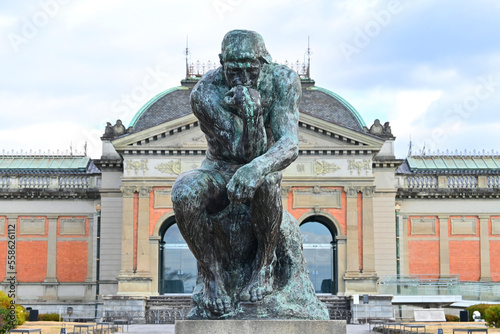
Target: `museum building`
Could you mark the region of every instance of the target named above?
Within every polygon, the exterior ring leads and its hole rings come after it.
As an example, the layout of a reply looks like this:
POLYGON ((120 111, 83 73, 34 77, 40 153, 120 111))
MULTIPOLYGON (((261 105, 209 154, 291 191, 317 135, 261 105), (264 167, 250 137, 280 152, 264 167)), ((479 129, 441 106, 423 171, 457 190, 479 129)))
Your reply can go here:
MULTIPOLYGON (((16 244, 17 303, 43 309, 79 304, 110 303, 114 300, 131 300, 146 303, 149 296, 191 294, 195 285, 197 273, 196 262, 178 230, 171 200, 171 187, 180 173, 199 167, 206 153, 206 139, 190 107, 189 96, 198 79, 194 75, 182 80, 181 85, 158 94, 139 110, 127 129, 119 121, 114 125, 108 124, 102 137, 103 151, 101 158, 93 160, 85 156, 25 153, 0 155, 1 192, 0 197, 0 221, 5 225, 0 241, 0 276, 4 292, 9 288, 9 236, 14 233, 16 244)), ((311 280, 317 293, 325 295, 381 294, 380 284, 389 281, 388 277, 416 276, 451 277, 466 281, 500 281, 500 263, 492 260, 500 256, 500 156, 487 153, 443 153, 435 155, 423 154, 398 160, 394 155, 394 138, 388 122, 382 124, 377 120, 368 127, 356 109, 334 92, 317 86, 310 78, 302 76, 299 129, 299 157, 283 172, 282 191, 283 205, 299 222, 311 280)))

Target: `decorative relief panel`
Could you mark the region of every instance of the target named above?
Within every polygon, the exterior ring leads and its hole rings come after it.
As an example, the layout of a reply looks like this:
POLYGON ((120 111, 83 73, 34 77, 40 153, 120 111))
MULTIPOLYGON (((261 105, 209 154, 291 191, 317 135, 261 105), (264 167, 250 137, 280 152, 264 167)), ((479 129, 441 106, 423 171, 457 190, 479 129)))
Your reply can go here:
POLYGON ((45 225, 46 219, 44 218, 21 218, 20 221, 20 225, 19 234, 22 235, 45 235, 45 225))
POLYGON ((344 191, 346 192, 346 196, 349 198, 357 198, 358 194, 361 190, 361 188, 359 187, 350 186, 346 186, 345 188, 344 186, 344 191))
POLYGON ((86 233, 85 229, 86 225, 86 219, 84 218, 61 218, 60 221, 60 235, 85 235, 86 233))
POLYGON ((451 218, 451 234, 454 235, 476 235, 477 233, 476 222, 478 221, 474 218, 468 218, 463 217, 459 218, 451 218))
POLYGON ((129 175, 133 173, 137 176, 142 170, 142 175, 145 175, 148 170, 148 160, 146 159, 136 160, 127 160, 125 161, 126 167, 125 169, 129 175))
POLYGON ((371 160, 367 159, 363 159, 365 160, 348 160, 348 171, 349 169, 351 176, 355 172, 357 172, 357 175, 360 176, 364 170, 366 175, 369 175, 371 171, 371 160))
POLYGON ((123 194, 123 197, 134 197, 135 192, 137 191, 137 187, 131 186, 125 186, 127 187, 122 187, 121 190, 123 194))
POLYGON ((435 235, 436 233, 436 218, 412 218, 410 219, 411 229, 411 235, 435 235))
POLYGON ((321 208, 341 208, 341 191, 335 189, 321 188, 317 186, 313 188, 301 189, 297 189, 293 191, 293 208, 314 208, 316 207, 318 211, 320 207, 321 208))
POLYGON ((139 196, 144 198, 145 197, 149 197, 150 193, 151 193, 152 187, 148 186, 138 187, 139 196))
POLYGON ((493 218, 491 219, 492 229, 492 234, 495 235, 499 235, 500 233, 500 218, 493 218))
POLYGON ((171 190, 169 189, 155 189, 154 194, 154 208, 173 208, 173 206, 171 198, 171 190))
POLYGON ((163 163, 161 163, 154 168, 162 173, 167 174, 179 175, 181 172, 181 160, 175 160, 163 163))
POLYGON ((315 163, 314 170, 316 175, 321 175, 333 173, 340 169, 340 167, 334 163, 331 163, 324 160, 322 161, 316 160, 315 163))
POLYGON ((6 218, 0 218, 0 235, 4 235, 5 233, 6 218))

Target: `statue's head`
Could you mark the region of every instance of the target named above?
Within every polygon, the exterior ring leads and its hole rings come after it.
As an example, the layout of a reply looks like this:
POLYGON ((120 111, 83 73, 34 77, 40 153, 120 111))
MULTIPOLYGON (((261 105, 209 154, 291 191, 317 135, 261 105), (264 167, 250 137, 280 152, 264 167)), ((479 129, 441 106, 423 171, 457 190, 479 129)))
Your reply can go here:
POLYGON ((266 48, 262 36, 254 31, 242 30, 232 30, 226 34, 222 42, 221 53, 219 56, 227 83, 232 87, 240 85, 252 87, 256 88, 260 73, 263 65, 272 61, 271 57, 266 48))

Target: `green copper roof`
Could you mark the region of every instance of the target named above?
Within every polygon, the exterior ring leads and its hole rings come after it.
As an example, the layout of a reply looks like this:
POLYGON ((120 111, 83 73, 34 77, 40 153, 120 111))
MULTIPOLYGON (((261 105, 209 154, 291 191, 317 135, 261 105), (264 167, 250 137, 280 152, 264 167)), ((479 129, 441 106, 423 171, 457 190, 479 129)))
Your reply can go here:
POLYGON ((363 119, 356 109, 348 102, 339 95, 327 89, 320 87, 316 86, 309 88, 312 89, 318 90, 327 94, 336 99, 344 105, 354 116, 359 123, 360 123, 361 127, 366 127, 366 125, 363 119))
POLYGON ((0 156, 0 170, 72 170, 85 171, 89 164, 90 158, 85 156, 0 156))
POLYGON ((137 122, 139 119, 152 105, 163 97, 175 91, 180 90, 187 90, 190 88, 182 86, 178 86, 166 90, 158 94, 151 99, 143 106, 141 108, 135 115, 131 121, 129 126, 134 127, 135 127, 137 122))
POLYGON ((455 156, 411 156, 407 158, 408 165, 411 171, 418 170, 489 170, 500 169, 500 156, 462 156, 459 155, 455 156))

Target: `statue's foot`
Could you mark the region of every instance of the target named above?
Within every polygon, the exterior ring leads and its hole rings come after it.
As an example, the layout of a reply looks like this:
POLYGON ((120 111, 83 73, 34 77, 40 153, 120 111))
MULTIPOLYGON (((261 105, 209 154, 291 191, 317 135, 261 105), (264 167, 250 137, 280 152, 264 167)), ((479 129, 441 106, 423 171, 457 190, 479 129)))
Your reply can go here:
POLYGON ((203 303, 206 309, 210 311, 214 315, 221 315, 226 314, 232 311, 232 303, 230 298, 227 294, 224 289, 220 288, 220 286, 214 282, 210 282, 205 284, 205 289, 203 297, 203 303))
POLYGON ((255 302, 263 299, 267 295, 271 294, 273 290, 273 279, 271 273, 271 266, 267 266, 256 272, 252 276, 252 278, 247 286, 243 290, 240 294, 240 301, 248 301, 255 302))

